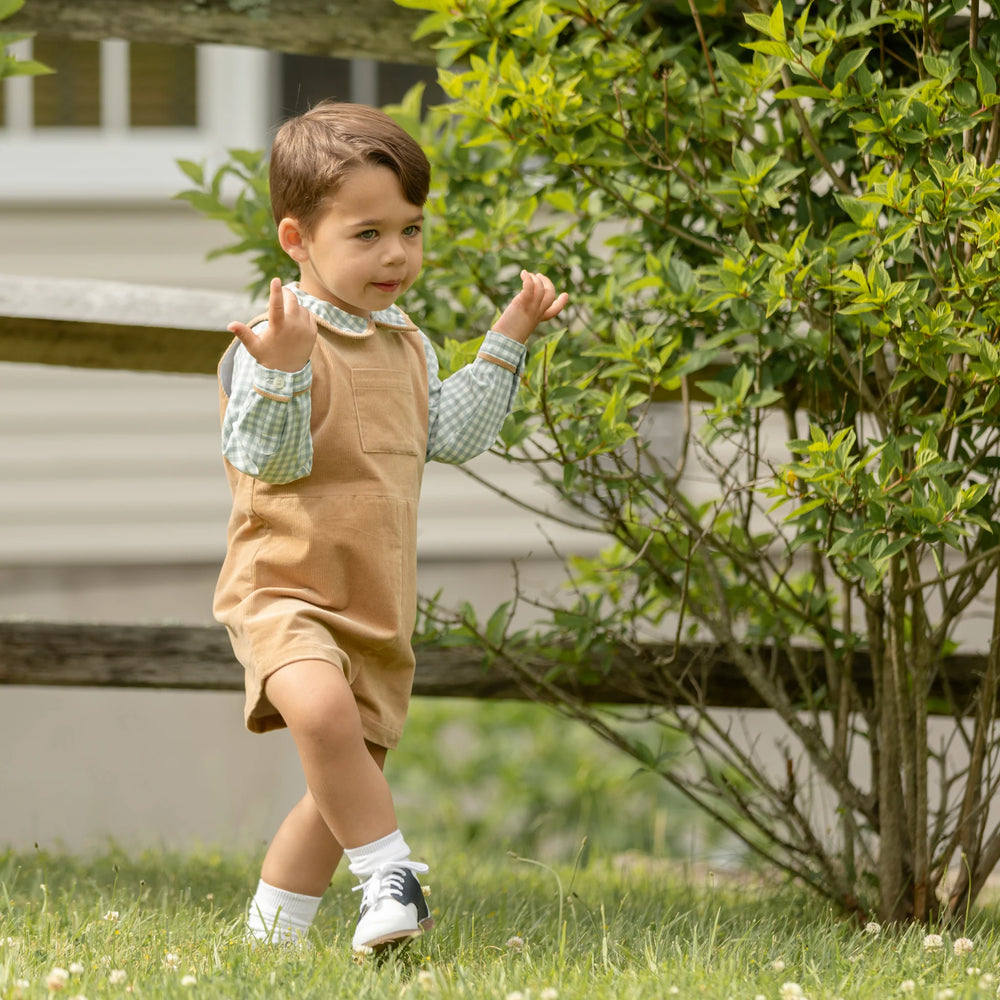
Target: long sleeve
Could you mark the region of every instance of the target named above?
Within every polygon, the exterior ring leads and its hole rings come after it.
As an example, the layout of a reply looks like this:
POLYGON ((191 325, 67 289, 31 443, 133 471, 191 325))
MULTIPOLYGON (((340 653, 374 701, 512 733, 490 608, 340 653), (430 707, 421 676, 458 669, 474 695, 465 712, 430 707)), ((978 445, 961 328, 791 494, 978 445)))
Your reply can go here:
POLYGON ((524 345, 491 330, 484 339, 476 360, 442 380, 438 377, 438 362, 432 346, 426 338, 424 344, 429 376, 429 426, 427 458, 454 464, 464 462, 489 449, 494 443, 506 418, 513 408, 526 354, 524 345))
POLYGON ((258 364, 243 346, 236 347, 228 405, 223 419, 222 438, 223 454, 230 463, 244 473, 267 482, 284 483, 304 477, 311 471, 313 454, 310 430, 312 373, 310 363, 297 373, 289 373, 268 369, 258 364))

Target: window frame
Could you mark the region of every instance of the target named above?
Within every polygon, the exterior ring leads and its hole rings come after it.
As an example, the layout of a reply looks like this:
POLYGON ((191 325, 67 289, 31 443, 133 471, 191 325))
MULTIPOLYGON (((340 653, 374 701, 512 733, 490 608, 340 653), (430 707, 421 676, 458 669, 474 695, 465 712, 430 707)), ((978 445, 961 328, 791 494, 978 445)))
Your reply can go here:
MULTIPOLYGON (((144 200, 173 197, 186 183, 175 161, 181 159, 222 163, 229 148, 262 148, 267 141, 273 84, 274 55, 263 49, 209 44, 197 46, 197 127, 131 127, 128 122, 128 42, 118 39, 101 40, 101 125, 96 127, 33 126, 32 119, 32 76, 17 76, 4 79, 5 125, 0 128, 0 200, 62 202, 104 200, 144 200)), ((31 58, 31 39, 19 42, 11 49, 20 58, 31 58)))

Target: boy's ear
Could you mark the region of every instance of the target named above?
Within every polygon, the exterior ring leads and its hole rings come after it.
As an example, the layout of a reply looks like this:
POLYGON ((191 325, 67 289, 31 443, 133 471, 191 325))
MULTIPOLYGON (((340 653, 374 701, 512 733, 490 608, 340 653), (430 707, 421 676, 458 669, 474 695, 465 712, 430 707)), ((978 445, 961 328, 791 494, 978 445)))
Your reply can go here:
POLYGON ((305 246, 305 236, 297 220, 286 216, 278 223, 278 239, 283 250, 294 260, 300 263, 308 259, 308 252, 305 246))

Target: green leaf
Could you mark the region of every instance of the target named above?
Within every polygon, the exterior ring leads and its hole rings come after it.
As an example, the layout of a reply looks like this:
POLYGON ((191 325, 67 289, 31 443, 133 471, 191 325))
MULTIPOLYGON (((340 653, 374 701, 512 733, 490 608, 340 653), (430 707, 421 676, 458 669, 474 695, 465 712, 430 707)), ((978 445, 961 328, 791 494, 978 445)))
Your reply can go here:
POLYGON ((802 503, 793 511, 784 518, 785 523, 802 518, 816 510, 825 507, 827 502, 825 498, 818 498, 802 503))
POLYGON ((204 186, 204 164, 188 160, 176 160, 178 166, 191 181, 200 187, 204 186))
POLYGON ((745 13, 744 15, 747 25, 777 41, 784 42, 787 38, 784 19, 782 0, 778 0, 770 15, 754 13, 745 13))
POLYGON ((943 81, 950 79, 953 74, 952 68, 949 62, 936 56, 929 52, 925 52, 922 56, 922 61, 925 68, 933 77, 943 81))
POLYGON ((36 60, 8 59, 3 68, 3 76, 8 77, 45 75, 55 72, 52 68, 36 60))
POLYGON ((785 42, 779 41, 760 41, 754 42, 744 43, 744 47, 750 50, 762 53, 763 54, 777 56, 785 60, 790 62, 794 60, 794 53, 790 46, 785 42))
POLYGON ((790 87, 780 89, 775 94, 776 98, 786 100, 804 98, 826 101, 832 97, 831 92, 824 87, 810 84, 797 84, 790 87))
POLYGON ((769 21, 769 32, 772 38, 783 42, 787 39, 783 5, 782 0, 777 0, 772 11, 769 21))
POLYGON ((871 49, 867 48, 853 49, 838 61, 835 73, 835 79, 836 83, 842 83, 849 79, 864 64, 871 49))
POLYGON ((508 625, 510 621, 510 602, 504 602, 493 612, 488 621, 485 630, 485 636, 491 647, 498 650, 503 646, 508 625))
POLYGON ((770 34, 771 28, 768 15, 757 13, 744 13, 744 17, 748 25, 752 28, 761 33, 770 34))

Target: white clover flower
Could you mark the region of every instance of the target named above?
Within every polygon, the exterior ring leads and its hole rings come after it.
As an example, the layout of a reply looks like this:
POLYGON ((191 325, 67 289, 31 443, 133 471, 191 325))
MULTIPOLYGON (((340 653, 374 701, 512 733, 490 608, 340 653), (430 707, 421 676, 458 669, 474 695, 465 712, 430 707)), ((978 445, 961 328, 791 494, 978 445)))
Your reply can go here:
POLYGON ((545 987, 540 994, 540 1000, 558 1000, 558 991, 552 987, 545 987))
POLYGON ((914 980, 910 979, 906 979, 900 985, 900 991, 907 994, 915 992, 916 984, 914 980))
POLYGON ((923 940, 923 946, 925 950, 929 951, 940 950, 943 946, 943 938, 938 934, 927 934, 923 940))
POLYGON ((968 954, 974 950, 974 942, 970 939, 966 937, 962 937, 955 940, 953 944, 954 955, 959 956, 968 954))
POLYGON ((118 921, 120 916, 119 911, 115 910, 109 910, 102 916, 102 920, 110 922, 114 922, 118 921))
POLYGON ((979 988, 985 990, 993 986, 996 977, 989 973, 984 973, 979 979, 979 988))
POLYGON ((183 977, 180 982, 182 986, 187 987, 191 987, 197 984, 197 977, 190 974, 183 977))
POLYGON ((784 961, 780 958, 775 960, 771 963, 771 967, 774 971, 779 972, 784 971, 786 966, 784 961))
POLYGON ((434 973, 426 969, 420 969, 417 974, 416 978, 416 982, 419 987, 425 991, 429 991, 433 989, 435 985, 434 973))
POLYGON ((22 1000, 25 994, 25 991, 29 990, 31 985, 29 981, 24 979, 19 979, 15 981, 12 996, 15 1000, 22 1000))
POLYGON ((950 988, 945 988, 938 991, 935 995, 935 1000, 951 1000, 954 996, 954 990, 950 988))
POLYGON ((802 1000, 804 993, 800 985, 794 982, 786 982, 781 985, 779 993, 781 1000, 802 1000))
POLYGON ((881 934, 882 928, 880 924, 871 920, 864 926, 864 932, 869 935, 877 937, 881 934))
POLYGON ((168 970, 175 970, 179 968, 180 960, 180 956, 175 953, 169 952, 165 954, 164 965, 168 970))
POLYGON ((85 970, 84 964, 78 962, 74 962, 69 965, 68 971, 72 975, 82 975, 85 970))
POLYGON ((524 946, 524 942, 523 938, 517 935, 514 935, 507 940, 506 947, 510 950, 516 952, 521 952, 524 946))
POLYGON ((982 970, 978 967, 974 966, 970 966, 965 969, 966 975, 970 977, 980 975, 982 970))
POLYGON ((46 986, 49 991, 56 992, 64 989, 69 980, 69 973, 66 969, 59 967, 54 967, 49 973, 46 978, 46 986))
POLYGON ((520 991, 514 991, 506 994, 506 1000, 526 1000, 525 994, 520 991))
POLYGON ((111 985, 120 985, 126 982, 127 978, 126 970, 121 969, 114 969, 109 972, 108 980, 111 985))
POLYGON ((673 995, 675 996, 680 994, 680 989, 675 985, 670 987, 667 991, 668 995, 673 995))

